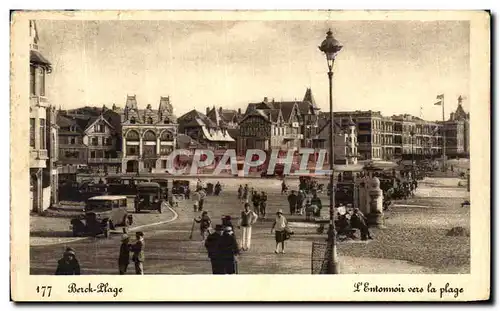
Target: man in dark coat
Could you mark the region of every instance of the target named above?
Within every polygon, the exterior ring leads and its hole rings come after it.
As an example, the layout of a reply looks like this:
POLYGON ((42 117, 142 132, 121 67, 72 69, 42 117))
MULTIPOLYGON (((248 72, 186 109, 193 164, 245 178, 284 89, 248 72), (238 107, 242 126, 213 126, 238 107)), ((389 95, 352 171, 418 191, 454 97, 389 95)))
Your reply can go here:
POLYGON ((359 229, 361 234, 361 240, 363 240, 372 239, 372 238, 367 225, 367 220, 364 214, 357 208, 356 207, 353 211, 353 215, 351 217, 351 227, 354 228, 359 229))
POLYGON ((122 243, 120 247, 119 257, 118 261, 119 269, 119 273, 120 275, 124 275, 126 273, 128 266, 130 262, 130 252, 131 246, 129 243, 129 237, 127 234, 123 234, 122 239, 122 243))
POLYGON ((298 200, 298 198, 294 190, 292 190, 290 195, 288 197, 289 206, 290 210, 290 215, 292 215, 295 213, 298 200))
POLYGON ((238 244, 231 228, 229 227, 225 227, 223 235, 219 238, 219 242, 217 245, 217 252, 221 261, 221 267, 223 267, 223 274, 237 274, 237 256, 240 253, 238 244))
POLYGON ((58 265, 55 274, 58 275, 80 275, 80 266, 78 260, 76 259, 76 255, 74 249, 70 247, 68 247, 63 254, 63 257, 58 261, 58 265))
POLYGON ((136 274, 143 275, 144 273, 143 269, 144 271, 143 265, 145 257, 144 254, 144 236, 143 232, 136 232, 136 242, 131 247, 131 249, 133 253, 132 260, 134 261, 136 274))
POLYGON ((221 263, 221 261, 218 250, 218 244, 220 239, 223 234, 223 225, 215 225, 215 232, 211 233, 207 238, 205 242, 205 246, 207 250, 211 263, 212 269, 212 274, 223 274, 224 268, 221 263))

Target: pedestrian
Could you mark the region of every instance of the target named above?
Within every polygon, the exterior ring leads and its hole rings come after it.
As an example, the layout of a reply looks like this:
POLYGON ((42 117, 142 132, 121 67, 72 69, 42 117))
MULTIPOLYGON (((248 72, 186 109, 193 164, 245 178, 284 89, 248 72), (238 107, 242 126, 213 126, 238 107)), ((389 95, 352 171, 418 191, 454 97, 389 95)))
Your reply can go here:
POLYGON ((204 200, 206 196, 206 192, 204 190, 200 190, 199 193, 199 200, 198 211, 202 211, 203 209, 204 204, 204 200))
POLYGON ((281 194, 286 194, 288 189, 288 188, 284 179, 283 180, 281 186, 281 194))
POLYGON ((239 247, 231 227, 225 227, 223 235, 219 238, 219 242, 217 247, 217 251, 220 257, 222 270, 222 274, 236 274, 238 270, 237 267, 237 257, 239 254, 239 247))
POLYGON ((234 227, 232 223, 232 219, 230 215, 226 215, 222 217, 222 225, 224 228, 227 227, 231 227, 234 233, 234 227))
POLYGON ((303 211, 303 206, 305 202, 304 202, 306 198, 306 195, 304 190, 299 190, 299 192, 297 198, 296 212, 301 215, 302 215, 303 211))
POLYGON ((248 203, 248 199, 249 191, 248 184, 245 184, 243 191, 243 201, 244 203, 248 203))
POLYGON ((220 239, 223 234, 223 226, 219 224, 215 226, 215 231, 208 236, 205 242, 205 246, 207 250, 211 263, 212 269, 212 274, 223 274, 224 269, 221 264, 220 255, 217 248, 220 241, 220 239))
POLYGON ((131 247, 131 251, 133 252, 132 261, 134 262, 136 274, 141 275, 145 274, 144 273, 144 269, 143 264, 145 259, 144 250, 145 245, 144 238, 144 233, 139 231, 140 232, 136 232, 136 241, 131 247))
POLYGON ((240 184, 238 188, 238 200, 241 200, 243 196, 243 188, 241 184, 240 184))
POLYGON ((280 208, 276 214, 276 218, 271 229, 271 234, 275 229, 275 234, 276 246, 275 253, 278 254, 279 252, 279 246, 281 243, 281 253, 285 254, 286 227, 287 229, 288 223, 287 219, 283 216, 283 212, 280 208))
POLYGON ((311 201, 311 205, 315 205, 317 208, 314 214, 312 215, 315 217, 320 217, 321 213, 322 206, 322 202, 320 198, 318 197, 316 192, 314 192, 311 201))
POLYGON ((192 196, 193 204, 193 208, 194 212, 198 212, 199 210, 199 204, 201 196, 199 191, 195 191, 192 196))
POLYGON ((200 217, 194 219, 195 222, 200 224, 200 234, 202 238, 203 242, 205 240, 209 233, 209 229, 211 228, 211 220, 209 216, 207 211, 203 211, 200 217))
POLYGON ((259 214, 260 196, 257 191, 252 191, 252 198, 253 210, 258 216, 259 214))
POLYGON ((215 196, 219 196, 220 193, 222 189, 222 187, 219 181, 218 180, 214 188, 214 192, 215 196))
POLYGON ((131 246, 129 242, 130 240, 128 235, 127 234, 123 234, 122 236, 121 243, 118 260, 119 272, 120 275, 124 275, 126 273, 128 266, 130 262, 130 254, 131 246))
POLYGON ((80 275, 80 266, 78 261, 76 257, 76 254, 73 248, 69 247, 68 246, 63 254, 63 257, 59 260, 58 261, 58 265, 56 270, 55 275, 80 275))
POLYGON ((290 215, 292 215, 296 212, 296 208, 298 199, 297 195, 296 195, 294 190, 292 190, 290 195, 288 197, 289 206, 290 210, 290 215))
POLYGON ((244 209, 241 214, 238 225, 239 228, 242 228, 242 235, 241 242, 242 250, 246 251, 250 249, 251 242, 252 226, 256 221, 258 219, 258 215, 254 212, 250 210, 250 205, 247 203, 244 204, 244 209))
POLYGON ((260 216, 264 219, 266 218, 266 214, 267 200, 268 199, 267 196, 266 192, 262 191, 260 197, 259 212, 260 216))
POLYGON ((365 216, 358 208, 354 208, 353 213, 350 220, 352 229, 353 228, 355 228, 360 230, 361 238, 361 240, 373 239, 369 231, 367 223, 367 220, 365 216))

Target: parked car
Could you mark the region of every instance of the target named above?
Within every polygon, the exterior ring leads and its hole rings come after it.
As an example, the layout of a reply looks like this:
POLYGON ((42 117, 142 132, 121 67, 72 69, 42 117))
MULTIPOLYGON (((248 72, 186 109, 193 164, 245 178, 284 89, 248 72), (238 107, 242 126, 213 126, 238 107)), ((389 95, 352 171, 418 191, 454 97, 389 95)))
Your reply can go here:
POLYGON ((105 237, 108 237, 109 231, 114 229, 118 226, 130 226, 133 222, 133 217, 127 213, 127 198, 124 196, 96 196, 88 199, 84 210, 84 214, 80 217, 72 219, 70 228, 73 232, 73 236, 86 235, 96 236, 103 233, 105 237))
POLYGON ((150 182, 146 183, 142 183, 138 184, 136 189, 137 193, 134 202, 134 206, 135 212, 139 212, 143 210, 156 210, 160 213, 162 213, 162 207, 165 202, 163 192, 161 186, 157 183, 150 182))

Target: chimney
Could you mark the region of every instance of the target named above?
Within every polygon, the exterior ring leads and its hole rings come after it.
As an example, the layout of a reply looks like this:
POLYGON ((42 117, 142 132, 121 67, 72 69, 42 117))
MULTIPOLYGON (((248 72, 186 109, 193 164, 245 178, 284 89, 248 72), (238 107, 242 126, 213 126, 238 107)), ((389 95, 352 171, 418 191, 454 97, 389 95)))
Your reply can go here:
POLYGON ((219 114, 223 113, 222 112, 222 107, 219 107, 219 114))
POLYGON ((116 107, 115 103, 113 103, 112 108, 113 111, 116 111, 117 109, 117 105, 116 107))
POLYGON ((242 114, 241 109, 242 108, 238 108, 238 115, 241 115, 242 114))
POLYGON ((263 102, 266 103, 268 102, 268 97, 264 97, 264 98, 263 102))
POLYGON ((206 109, 206 115, 208 115, 210 110, 210 109, 208 106, 206 109))

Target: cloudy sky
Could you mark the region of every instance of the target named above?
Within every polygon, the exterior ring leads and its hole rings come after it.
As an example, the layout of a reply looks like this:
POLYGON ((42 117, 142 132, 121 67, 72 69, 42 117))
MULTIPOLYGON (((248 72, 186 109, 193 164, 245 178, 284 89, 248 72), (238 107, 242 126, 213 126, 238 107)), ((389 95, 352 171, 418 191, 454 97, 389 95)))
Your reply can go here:
MULTIPOLYGON (((50 77, 48 94, 55 105, 70 108, 88 105, 94 106, 113 105, 124 106, 127 94, 136 94, 140 107, 157 106, 161 96, 169 96, 178 116, 194 108, 204 112, 206 106, 221 106, 229 108, 245 108, 247 103, 260 101, 265 96, 279 100, 301 100, 307 87, 311 87, 318 105, 324 110, 328 110, 328 86, 326 60, 317 47, 325 37, 325 33, 330 27, 344 47, 338 56, 334 71, 334 109, 339 111, 354 110, 380 110, 384 114, 410 113, 419 116, 422 105, 424 118, 433 120, 441 118, 441 109, 433 104, 437 94, 444 93, 447 107, 446 114, 456 108, 456 97, 469 94, 469 23, 458 21, 424 22, 414 21, 125 21, 55 21, 41 20, 37 22, 42 53, 53 62, 54 70, 50 77)), ((468 100, 463 105, 468 111, 468 100)))

